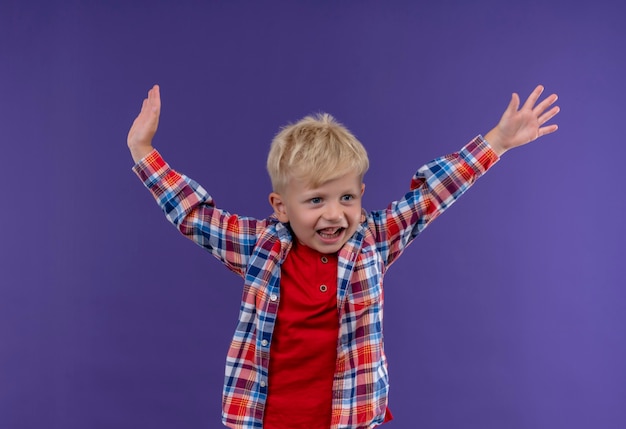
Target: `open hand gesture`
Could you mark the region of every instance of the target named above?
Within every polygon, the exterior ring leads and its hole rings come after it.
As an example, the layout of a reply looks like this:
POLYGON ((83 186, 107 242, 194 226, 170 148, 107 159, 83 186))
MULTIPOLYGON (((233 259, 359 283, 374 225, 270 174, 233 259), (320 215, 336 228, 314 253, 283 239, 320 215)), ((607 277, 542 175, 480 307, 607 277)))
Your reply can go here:
POLYGON ((500 121, 490 132, 485 135, 485 139, 500 156, 509 149, 529 143, 544 135, 555 132, 558 128, 557 124, 543 125, 554 117, 560 110, 558 106, 551 107, 558 98, 556 94, 552 94, 535 106, 545 87, 538 85, 519 110, 520 101, 518 93, 513 93, 511 100, 500 121))
POLYGON ((157 130, 159 120, 161 104, 159 85, 155 85, 148 91, 148 98, 144 99, 141 110, 139 114, 134 121, 129 131, 127 138, 127 144, 136 163, 152 151, 152 140, 157 130))

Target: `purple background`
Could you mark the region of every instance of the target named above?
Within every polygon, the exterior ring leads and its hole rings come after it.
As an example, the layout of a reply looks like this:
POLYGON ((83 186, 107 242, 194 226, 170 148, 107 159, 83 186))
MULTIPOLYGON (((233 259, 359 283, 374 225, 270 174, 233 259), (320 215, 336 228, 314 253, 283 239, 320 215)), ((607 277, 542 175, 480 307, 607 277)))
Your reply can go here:
POLYGON ((220 403, 225 354, 235 325, 242 283, 205 252, 179 236, 132 173, 125 135, 150 85, 160 83, 164 105, 156 145, 172 165, 206 186, 221 206, 233 212, 262 217, 270 213, 267 197, 271 187, 263 166, 270 140, 281 125, 315 111, 329 111, 353 130, 369 151, 373 164, 366 178, 365 207, 380 208, 403 194, 415 169, 434 157, 455 150, 496 123, 514 90, 525 98, 538 82, 560 95, 559 132, 510 153, 456 205, 424 233, 392 268, 386 279, 386 347, 390 363, 392 428, 626 428, 625 198, 620 181, 624 155, 626 35, 622 2, 522 1, 301 1, 297 2, 109 1, 0 1, 0 133, 2 176, 0 259, 0 429, 220 428, 220 403))

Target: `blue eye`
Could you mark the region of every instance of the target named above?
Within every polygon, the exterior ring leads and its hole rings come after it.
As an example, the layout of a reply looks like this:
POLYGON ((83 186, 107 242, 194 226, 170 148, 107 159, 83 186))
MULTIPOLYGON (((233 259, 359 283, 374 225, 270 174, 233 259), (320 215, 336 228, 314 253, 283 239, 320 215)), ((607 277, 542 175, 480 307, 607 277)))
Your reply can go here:
POLYGON ((353 195, 345 195, 340 199, 345 202, 350 201, 355 198, 354 197, 353 195))
POLYGON ((318 197, 317 197, 310 199, 310 202, 313 204, 318 204, 322 202, 322 199, 318 197))

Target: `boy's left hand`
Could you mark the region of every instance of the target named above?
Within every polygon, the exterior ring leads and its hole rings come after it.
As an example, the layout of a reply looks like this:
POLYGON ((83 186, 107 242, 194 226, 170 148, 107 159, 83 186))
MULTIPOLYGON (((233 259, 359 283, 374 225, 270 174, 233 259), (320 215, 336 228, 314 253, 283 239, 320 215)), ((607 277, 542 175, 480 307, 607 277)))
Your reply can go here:
POLYGON ((148 92, 148 97, 144 99, 140 113, 136 118, 133 123, 127 137, 127 144, 133 158, 136 163, 152 151, 152 140, 157 130, 159 121, 161 106, 160 89, 158 85, 154 85, 148 92))
POLYGON ((518 94, 514 93, 508 106, 498 124, 485 135, 485 139, 496 153, 500 156, 509 149, 529 143, 544 135, 555 132, 558 128, 556 124, 545 126, 543 125, 552 118, 561 110, 557 105, 548 110, 547 109, 555 103, 558 97, 554 93, 535 106, 544 89, 543 85, 538 85, 518 111, 520 100, 518 94))

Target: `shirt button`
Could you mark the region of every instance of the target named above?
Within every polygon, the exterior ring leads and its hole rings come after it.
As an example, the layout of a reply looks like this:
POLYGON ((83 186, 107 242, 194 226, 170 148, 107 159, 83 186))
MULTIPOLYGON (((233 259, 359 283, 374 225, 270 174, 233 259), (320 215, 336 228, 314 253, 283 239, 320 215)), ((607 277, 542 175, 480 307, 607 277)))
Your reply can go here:
POLYGON ((267 386, 265 385, 267 385, 265 381, 264 380, 260 382, 260 386, 263 388, 267 386))
POLYGON ((322 256, 321 258, 321 262, 325 264, 328 262, 328 258, 326 256, 322 256))
POLYGON ((261 345, 264 347, 265 347, 269 344, 268 340, 264 339, 261 341, 261 345))
POLYGON ((328 289, 326 285, 322 284, 321 286, 320 284, 320 291, 322 292, 326 292, 328 289))
POLYGON ((273 302, 275 302, 278 298, 276 294, 272 294, 270 297, 270 300, 273 302))

